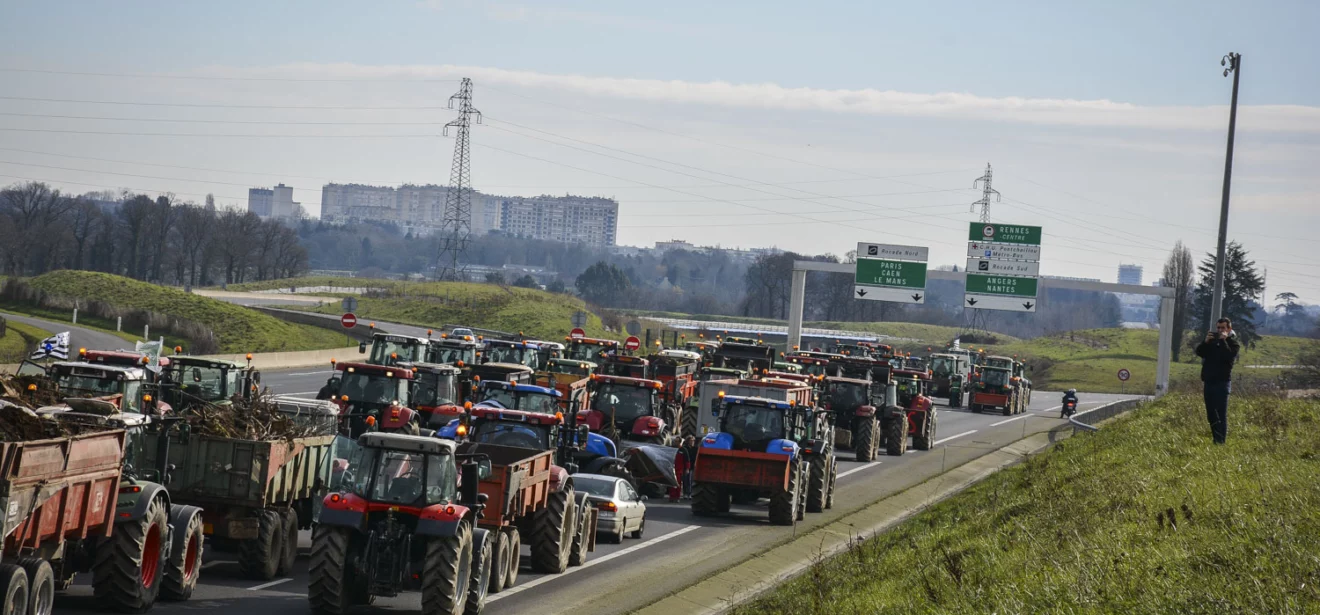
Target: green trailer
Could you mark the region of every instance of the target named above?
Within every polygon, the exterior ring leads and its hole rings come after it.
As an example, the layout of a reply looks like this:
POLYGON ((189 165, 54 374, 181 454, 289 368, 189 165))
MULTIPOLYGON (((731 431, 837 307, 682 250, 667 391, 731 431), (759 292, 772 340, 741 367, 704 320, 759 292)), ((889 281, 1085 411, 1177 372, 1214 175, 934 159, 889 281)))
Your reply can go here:
MULTIPOLYGON (((203 530, 214 549, 237 551, 239 567, 247 577, 264 580, 291 573, 297 552, 298 529, 309 529, 328 488, 337 435, 317 435, 267 441, 235 439, 175 431, 171 433, 167 459, 175 468, 167 485, 172 501, 203 507, 203 530)), ((155 465, 156 442, 146 442, 147 464, 155 465)), ((148 439, 160 437, 149 433, 148 439)))

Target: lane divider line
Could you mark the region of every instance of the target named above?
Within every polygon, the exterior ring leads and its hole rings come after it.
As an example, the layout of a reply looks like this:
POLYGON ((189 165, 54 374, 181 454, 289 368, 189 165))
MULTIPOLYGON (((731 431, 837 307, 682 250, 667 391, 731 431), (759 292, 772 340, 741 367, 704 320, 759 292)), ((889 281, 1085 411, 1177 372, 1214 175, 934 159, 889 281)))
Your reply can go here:
POLYGON ((991 427, 1002 425, 1011 422, 1030 417, 1032 415, 1023 414, 1018 416, 991 424, 991 427))
POLYGON ((698 525, 688 525, 674 531, 625 549, 614 552, 599 558, 590 559, 581 566, 574 568, 570 568, 560 575, 546 575, 526 583, 504 590, 498 594, 490 595, 486 598, 487 603, 493 602, 532 588, 542 584, 567 577, 576 572, 582 571, 591 567, 660 543, 703 527, 698 525))
POLYGON ((835 479, 836 480, 840 479, 859 471, 879 466, 883 462, 879 461, 872 461, 860 466, 838 474, 835 479))
POLYGON ((280 376, 291 376, 289 377, 304 376, 334 373, 334 370, 323 370, 325 371, 302 372, 298 373, 282 374, 274 374, 280 376))
POLYGON ((265 589, 288 582, 294 580, 291 578, 285 578, 279 579, 270 582, 249 588, 247 589, 250 591, 257 591, 265 589))
POLYGON ((979 430, 971 430, 966 432, 947 437, 937 441, 932 444, 934 445, 938 445, 954 439, 973 434, 979 430))
POLYGON ((236 563, 235 561, 221 560, 213 560, 204 563, 200 568, 204 570, 217 565, 223 564, 227 564, 236 563))

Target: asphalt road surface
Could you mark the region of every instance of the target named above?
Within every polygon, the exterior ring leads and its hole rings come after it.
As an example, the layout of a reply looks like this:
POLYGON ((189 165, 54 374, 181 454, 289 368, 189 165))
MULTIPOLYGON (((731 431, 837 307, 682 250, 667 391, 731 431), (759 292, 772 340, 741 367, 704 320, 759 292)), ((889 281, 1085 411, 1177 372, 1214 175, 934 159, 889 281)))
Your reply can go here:
POLYGON ((54 334, 66 331, 70 331, 70 360, 76 360, 78 348, 83 348, 109 350, 116 350, 126 348, 132 348, 132 343, 111 334, 90 330, 65 322, 60 322, 9 313, 0 313, 6 319, 15 322, 26 324, 40 328, 54 334))
MULTIPOLYGON (((818 515, 810 513, 796 528, 770 526, 765 505, 735 506, 728 516, 701 519, 691 514, 688 504, 649 500, 644 538, 626 538, 621 545, 599 544, 585 566, 572 568, 562 575, 538 575, 527 569, 528 548, 524 546, 524 567, 515 586, 489 598, 486 613, 625 613, 655 601, 730 565, 749 558, 793 534, 806 531, 941 473, 947 469, 1005 446, 1029 434, 1063 427, 1067 422, 1058 418, 1059 393, 1036 392, 1027 413, 1008 417, 940 407, 936 447, 929 451, 911 451, 900 457, 881 456, 872 463, 858 463, 849 452, 839 452, 839 475, 834 508, 818 515)), ((293 574, 266 582, 245 579, 240 574, 233 554, 207 550, 202 579, 190 602, 157 604, 154 613, 185 613, 202 609, 229 614, 258 615, 283 615, 307 610, 309 531, 300 536, 302 554, 293 574)), ((263 372, 263 383, 280 393, 313 394, 329 376, 328 366, 324 369, 300 369, 263 372)), ((82 574, 57 600, 58 613, 98 613, 89 585, 90 577, 82 574)), ((420 593, 406 593, 394 598, 381 598, 359 612, 419 612, 420 593)), ((1125 397, 1117 395, 1082 395, 1081 411, 1125 397)))

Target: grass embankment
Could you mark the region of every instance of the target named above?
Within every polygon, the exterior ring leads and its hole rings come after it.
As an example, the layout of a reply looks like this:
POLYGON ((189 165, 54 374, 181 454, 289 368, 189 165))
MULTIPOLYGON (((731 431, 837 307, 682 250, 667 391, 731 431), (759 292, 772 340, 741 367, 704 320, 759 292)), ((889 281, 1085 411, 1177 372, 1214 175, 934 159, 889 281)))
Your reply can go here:
POLYGON ((1265 397, 1232 399, 1228 445, 1211 446, 1202 406, 1197 396, 1169 396, 1104 427, 1099 433, 1067 439, 1054 450, 1000 473, 910 519, 888 533, 857 543, 850 551, 822 563, 768 595, 735 611, 739 615, 794 613, 867 614, 888 613, 1320 613, 1320 459, 1320 402, 1265 397))
POLYGON ((10 320, 6 324, 6 330, 4 335, 0 335, 0 364, 18 363, 27 357, 30 350, 35 347, 36 343, 50 336, 51 332, 32 326, 10 320))
MULTIPOLYGON (((265 352, 307 350, 346 346, 345 336, 332 330, 290 323, 232 304, 110 274, 81 271, 56 271, 26 280, 28 287, 45 294, 45 305, 40 307, 30 302, 26 305, 14 305, 12 300, 7 303, 7 308, 44 317, 43 311, 57 313, 63 320, 69 315, 53 308, 52 303, 77 301, 82 305, 93 309, 80 310, 79 325, 86 324, 113 332, 115 319, 107 316, 112 312, 131 314, 133 319, 145 319, 157 322, 151 326, 152 336, 166 335, 167 343, 180 343, 187 349, 201 345, 199 338, 212 340, 217 352, 265 352)), ((133 334, 120 336, 133 341, 133 334)))
MULTIPOLYGON (((322 286, 341 288, 364 287, 379 290, 370 296, 358 296, 358 319, 400 323, 435 328, 449 323, 516 333, 521 332, 532 338, 554 341, 562 339, 572 329, 571 318, 578 309, 589 312, 585 333, 591 337, 617 338, 620 334, 607 332, 598 316, 590 312, 583 301, 571 296, 530 289, 474 283, 448 282, 409 282, 386 280, 347 278, 298 278, 230 286, 229 290, 242 291, 266 290, 280 288, 322 286)), ((321 313, 338 314, 342 311, 337 303, 312 309, 321 313)), ((339 296, 339 294, 318 292, 317 294, 339 296)))

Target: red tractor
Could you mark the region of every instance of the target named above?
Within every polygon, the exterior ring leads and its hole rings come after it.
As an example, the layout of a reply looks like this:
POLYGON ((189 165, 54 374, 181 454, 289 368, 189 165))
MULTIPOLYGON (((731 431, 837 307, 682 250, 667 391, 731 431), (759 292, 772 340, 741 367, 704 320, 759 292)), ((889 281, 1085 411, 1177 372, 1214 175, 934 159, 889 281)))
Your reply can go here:
POLYGON ((937 411, 932 399, 927 394, 930 382, 929 373, 925 371, 893 370, 892 374, 897 392, 897 405, 886 408, 882 424, 882 435, 887 454, 893 456, 903 455, 907 451, 908 437, 912 438, 912 447, 918 450, 929 450, 933 445, 936 435, 937 411))
POLYGON ((591 396, 590 409, 578 413, 579 424, 586 424, 592 432, 615 435, 615 440, 630 440, 651 444, 672 445, 678 436, 677 430, 681 417, 674 414, 683 410, 663 404, 658 397, 664 386, 662 381, 596 374, 592 376, 590 386, 591 396))
POLYGON ((360 437, 334 492, 325 496, 312 541, 308 598, 313 612, 340 615, 356 605, 369 605, 376 596, 396 596, 404 591, 421 591, 421 612, 425 615, 480 614, 490 582, 494 539, 487 530, 476 527, 488 498, 478 491, 482 474, 490 475, 490 460, 484 455, 456 455, 454 442, 438 438, 388 433, 367 433, 360 437))

